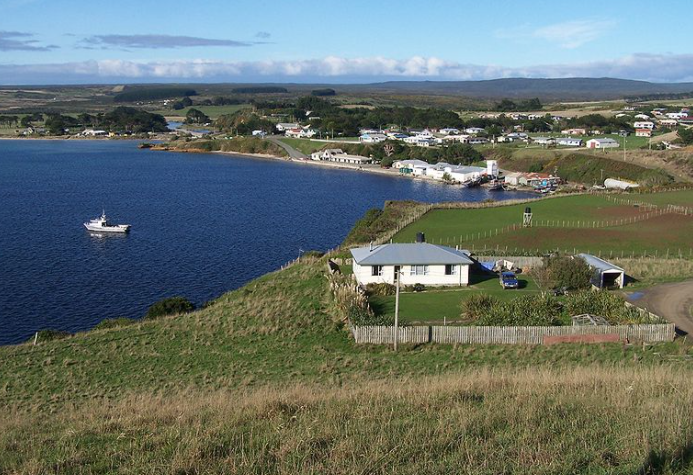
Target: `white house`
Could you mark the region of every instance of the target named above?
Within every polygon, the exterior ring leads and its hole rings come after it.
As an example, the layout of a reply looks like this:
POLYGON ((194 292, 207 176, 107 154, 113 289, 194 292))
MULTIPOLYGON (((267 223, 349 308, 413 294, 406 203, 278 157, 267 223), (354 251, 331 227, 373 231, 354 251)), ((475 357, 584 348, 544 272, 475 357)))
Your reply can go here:
POLYGON ((634 122, 633 127, 636 129, 654 129, 655 124, 651 121, 638 121, 634 122))
POLYGON ((678 121, 675 119, 663 119, 659 121, 659 124, 663 127, 675 127, 678 125, 678 121))
POLYGON ((561 138, 557 138, 555 142, 557 145, 561 146, 582 147, 583 145, 583 140, 579 138, 567 137, 563 137, 561 138))
POLYGON ((465 252, 450 247, 435 245, 423 242, 402 244, 398 243, 364 247, 351 250, 353 261, 353 273, 358 283, 364 285, 371 283, 385 283, 394 284, 396 273, 400 275, 400 284, 405 285, 422 284, 428 286, 465 286, 469 284, 470 266, 474 263, 465 252))
POLYGON ((439 133, 445 135, 458 135, 460 131, 456 128, 443 128, 439 130, 439 133))
POLYGON ((556 140, 554 138, 550 137, 535 137, 531 139, 534 144, 545 146, 554 145, 556 144, 556 140))
POLYGON ((482 144, 488 143, 489 141, 487 138, 483 137, 477 137, 469 135, 462 135, 458 137, 460 137, 460 141, 461 143, 473 145, 482 144))
POLYGON ((330 161, 340 163, 344 163, 356 165, 361 165, 373 162, 371 158, 357 155, 351 155, 346 153, 340 149, 325 149, 327 150, 311 153, 311 159, 318 161, 330 161))
POLYGON ((685 112, 676 112, 674 113, 667 113, 665 114, 668 118, 673 119, 680 119, 685 117, 689 114, 685 112))
POLYGON ((388 138, 385 134, 379 133, 366 133, 361 135, 359 139, 361 143, 379 143, 384 141, 388 138))
POLYGON ((635 119, 647 120, 651 119, 649 118, 651 117, 646 114, 644 114, 640 113, 640 114, 633 115, 635 119))
POLYGON ((286 129, 284 133, 286 137, 295 137, 297 138, 302 136, 303 131, 304 130, 299 127, 297 128, 286 129))
POLYGON ((84 136, 94 136, 92 137, 99 136, 105 136, 109 134, 106 130, 102 130, 98 129, 99 130, 93 129, 86 129, 80 133, 84 136))
POLYGON ((585 128, 573 128, 569 129, 565 129, 561 131, 562 134, 571 135, 586 135, 587 132, 585 128))
POLYGON ((429 166, 429 163, 421 160, 414 159, 410 160, 400 160, 393 162, 392 167, 396 169, 406 168, 410 168, 412 169, 416 166, 429 166))
POLYGON ((613 148, 619 147, 619 142, 613 139, 609 138, 597 138, 595 139, 591 139, 586 142, 586 148, 598 149, 613 148))
POLYGON ((253 130, 252 132, 252 136, 254 136, 263 137, 267 135, 265 131, 261 130, 257 129, 259 130, 253 130))
POLYGON ((465 133, 469 134, 474 135, 480 134, 485 132, 485 130, 484 128, 474 127, 470 127, 465 129, 465 133))
POLYGON ((652 135, 652 130, 647 128, 644 128, 640 129, 636 129, 635 134, 638 137, 651 137, 652 135))
POLYGON ((276 130, 280 132, 284 132, 289 129, 297 129, 300 127, 298 123, 279 123, 275 125, 276 130))

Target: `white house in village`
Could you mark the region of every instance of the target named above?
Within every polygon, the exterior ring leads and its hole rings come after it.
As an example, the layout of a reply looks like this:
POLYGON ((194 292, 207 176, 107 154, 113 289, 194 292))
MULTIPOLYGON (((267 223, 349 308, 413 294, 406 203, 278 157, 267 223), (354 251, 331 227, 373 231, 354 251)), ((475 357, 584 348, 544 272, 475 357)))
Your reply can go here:
POLYGON ((364 165, 372 162, 372 158, 356 155, 351 155, 346 153, 340 149, 327 149, 322 151, 311 153, 311 159, 317 161, 329 161, 339 163, 343 163, 355 165, 364 165))
POLYGON ((650 121, 638 121, 634 122, 633 127, 636 129, 654 129, 655 125, 654 122, 650 121))
POLYGON ((301 126, 297 123, 279 123, 275 125, 276 130, 280 132, 285 132, 286 130, 293 129, 297 129, 301 126))
POLYGON ((547 146, 556 144, 556 140, 554 138, 550 137, 534 137, 533 139, 532 137, 532 142, 537 145, 547 146))
POLYGON ((565 129, 561 131, 562 134, 571 135, 586 135, 587 131, 585 128, 573 128, 569 129, 565 129))
POLYGON ((636 137, 652 137, 652 129, 644 128, 640 129, 636 129, 635 134, 636 137))
POLYGON ((582 147, 583 145, 583 141, 581 138, 571 137, 564 137, 560 138, 557 138, 555 142, 557 145, 561 146, 582 147))
POLYGON ((423 242, 403 243, 387 244, 357 248, 351 250, 353 261, 353 273, 358 283, 364 285, 371 283, 384 283, 395 284, 395 274, 400 274, 400 284, 405 285, 422 284, 428 286, 465 286, 469 284, 470 278, 470 268, 473 262, 465 252, 450 247, 435 245, 423 242))
POLYGON ((474 135, 480 134, 485 132, 485 130, 484 128, 474 127, 470 127, 465 129, 465 133, 469 134, 474 135))
POLYGON ((108 134, 109 133, 105 130, 97 129, 86 129, 80 133, 82 134, 80 135, 86 136, 90 136, 94 137, 99 136, 107 136, 108 134))
POLYGON ((380 133, 363 133, 359 139, 361 143, 379 143, 387 140, 387 135, 380 133))
POLYGON ((675 119, 663 119, 659 121, 659 124, 663 127, 675 127, 678 125, 678 121, 675 119))
POLYGON ((619 142, 611 138, 597 138, 595 139, 591 139, 586 142, 586 147, 594 149, 616 148, 620 146, 619 142))

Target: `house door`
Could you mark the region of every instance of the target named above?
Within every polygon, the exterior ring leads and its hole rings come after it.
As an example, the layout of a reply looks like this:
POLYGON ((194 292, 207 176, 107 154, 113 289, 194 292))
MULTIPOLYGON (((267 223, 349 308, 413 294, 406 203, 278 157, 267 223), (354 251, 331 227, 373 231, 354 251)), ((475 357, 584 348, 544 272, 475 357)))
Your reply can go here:
POLYGON ((400 277, 401 266, 394 266, 394 283, 396 283, 400 277))

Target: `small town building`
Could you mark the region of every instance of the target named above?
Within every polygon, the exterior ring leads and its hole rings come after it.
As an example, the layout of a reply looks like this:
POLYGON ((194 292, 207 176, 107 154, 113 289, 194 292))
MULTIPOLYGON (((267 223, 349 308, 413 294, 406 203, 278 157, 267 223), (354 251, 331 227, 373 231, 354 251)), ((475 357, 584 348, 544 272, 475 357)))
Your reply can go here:
POLYGON ((350 250, 353 258, 353 273, 358 283, 362 285, 373 283, 381 283, 396 284, 395 275, 400 274, 400 284, 405 285, 422 284, 428 286, 468 286, 470 278, 470 269, 473 263, 472 259, 463 251, 445 246, 435 245, 424 242, 402 243, 374 245, 350 250))
POLYGON ((635 134, 638 137, 651 137, 652 135, 652 130, 650 129, 645 128, 641 129, 636 129, 635 134))
POLYGON ((638 121, 634 122, 633 127, 636 129, 654 129, 655 125, 654 122, 650 121, 638 121))
POLYGON ((380 133, 363 133, 359 139, 361 143, 379 143, 387 140, 387 135, 380 133))
POLYGON ((626 279, 625 270, 600 258, 589 254, 582 253, 577 256, 581 258, 593 269, 594 273, 591 282, 594 286, 600 289, 607 288, 623 288, 625 284, 625 277, 626 279))
POLYGON ((557 145, 561 146, 582 147, 583 145, 583 140, 579 138, 569 137, 564 137, 560 138, 557 138, 555 142, 557 145))
POLYGON ((663 119, 659 121, 659 125, 663 127, 676 127, 678 124, 678 120, 674 119, 663 119))
POLYGON ((556 140, 554 138, 550 137, 533 137, 532 140, 534 144, 545 146, 555 145, 556 144, 556 140))
POLYGON ((586 135, 588 131, 584 128, 572 128, 570 129, 565 129, 561 131, 562 134, 571 135, 586 135))
POLYGON ((586 148, 598 149, 615 148, 619 147, 619 142, 613 139, 609 138, 594 138, 596 139, 591 139, 586 142, 586 148))
POLYGON ((297 129, 301 126, 297 123, 279 123, 275 125, 276 130, 279 132, 284 132, 289 129, 297 129))

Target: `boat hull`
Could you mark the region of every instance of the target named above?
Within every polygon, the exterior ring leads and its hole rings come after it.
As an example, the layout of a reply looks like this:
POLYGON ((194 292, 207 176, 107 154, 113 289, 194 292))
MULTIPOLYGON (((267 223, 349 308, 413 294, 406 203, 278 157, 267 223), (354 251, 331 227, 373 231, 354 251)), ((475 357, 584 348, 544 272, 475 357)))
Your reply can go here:
POLYGON ((84 226, 88 231, 100 233, 119 233, 121 234, 130 232, 130 225, 105 226, 92 226, 87 223, 84 223, 84 226))

